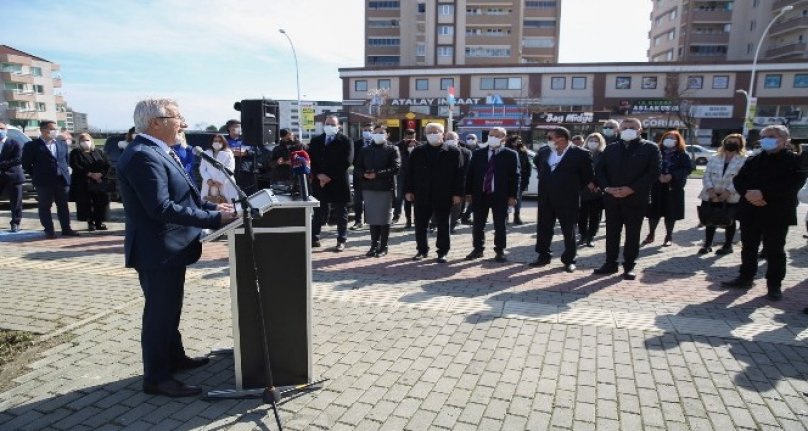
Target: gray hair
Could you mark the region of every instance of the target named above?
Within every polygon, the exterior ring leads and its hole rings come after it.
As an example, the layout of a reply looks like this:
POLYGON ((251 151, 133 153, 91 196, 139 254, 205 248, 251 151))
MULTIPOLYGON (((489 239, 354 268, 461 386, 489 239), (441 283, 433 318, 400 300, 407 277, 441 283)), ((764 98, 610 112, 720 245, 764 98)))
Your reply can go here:
POLYGON ((614 119, 610 119, 605 122, 604 121, 603 127, 607 126, 608 125, 612 125, 619 129, 621 123, 614 119))
POLYGON ((177 102, 175 100, 166 98, 147 98, 137 103, 134 113, 134 119, 135 129, 137 133, 142 133, 146 132, 152 119, 167 115, 167 107, 172 105, 177 106, 177 102))
POLYGON ((499 126, 489 129, 492 131, 497 131, 505 136, 507 136, 507 131, 504 127, 500 127, 499 126))
POLYGON ((787 127, 783 125, 770 125, 765 127, 760 131, 760 135, 767 131, 774 131, 778 136, 786 141, 790 139, 790 133, 787 127))
POLYGON ((440 133, 444 133, 444 127, 441 123, 430 122, 425 125, 424 128, 425 131, 430 129, 431 128, 436 128, 440 130, 440 133))
POLYGON ((450 132, 445 132, 445 139, 452 139, 457 140, 459 139, 459 135, 456 132, 452 131, 448 131, 450 132))

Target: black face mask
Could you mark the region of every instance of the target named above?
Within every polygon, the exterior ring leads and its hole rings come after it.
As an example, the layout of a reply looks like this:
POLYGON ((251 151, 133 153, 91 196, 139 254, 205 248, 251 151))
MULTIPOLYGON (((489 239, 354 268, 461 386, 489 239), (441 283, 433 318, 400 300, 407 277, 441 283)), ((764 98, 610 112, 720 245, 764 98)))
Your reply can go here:
POLYGON ((724 150, 726 151, 733 152, 737 152, 739 149, 739 144, 735 143, 726 143, 728 144, 724 144, 724 150))

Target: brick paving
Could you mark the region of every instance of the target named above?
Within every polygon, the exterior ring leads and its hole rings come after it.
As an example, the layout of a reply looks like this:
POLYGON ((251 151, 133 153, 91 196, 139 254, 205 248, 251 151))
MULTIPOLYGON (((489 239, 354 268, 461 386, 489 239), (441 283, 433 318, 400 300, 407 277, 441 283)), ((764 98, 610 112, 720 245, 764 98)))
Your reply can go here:
MULTIPOLYGON (((740 244, 732 256, 695 255, 704 232, 696 228, 694 199, 688 202, 688 219, 679 222, 672 247, 649 246, 642 249, 637 281, 591 277, 591 269, 603 263, 603 229, 594 248, 581 250, 577 273, 566 274, 558 261, 540 270, 525 265, 532 260, 535 224, 509 228, 509 263, 496 264, 488 258, 470 263, 461 259, 471 250, 469 227, 453 237, 449 265, 408 260, 415 252, 411 234, 394 227, 390 256, 378 259, 364 259, 368 230, 350 234, 349 247, 342 255, 321 248, 314 253, 314 373, 331 380, 319 391, 283 402, 280 410, 287 429, 439 429, 529 430, 690 429, 808 429, 808 403, 802 393, 807 390, 808 318, 799 311, 808 304, 808 252, 802 226, 792 228, 788 243, 789 266, 783 301, 774 304, 764 299, 765 281, 748 291, 721 291, 717 282, 735 276, 740 257, 740 244)), ((135 273, 122 267, 120 223, 110 222, 111 232, 47 241, 34 234, 0 236, 0 327, 51 335, 65 332, 67 337, 29 365, 0 396, 0 430, 79 429, 276 429, 270 411, 255 400, 210 401, 153 397, 141 393, 139 331, 142 300, 135 273)), ((189 351, 198 355, 232 343, 226 250, 222 242, 206 245, 202 261, 189 271, 182 331, 189 351)), ((232 357, 214 356, 210 365, 180 377, 210 390, 234 386, 232 357)), ((22 228, 37 230, 35 208, 27 207, 22 228)), ((535 221, 535 204, 528 202, 524 219, 535 221)), ((334 246, 333 227, 323 239, 324 247, 334 246)), ((698 182, 690 182, 687 196, 695 198, 698 182)), ((557 236, 553 249, 560 254, 562 244, 557 236)), ((9 214, 0 207, 0 224, 9 214)))

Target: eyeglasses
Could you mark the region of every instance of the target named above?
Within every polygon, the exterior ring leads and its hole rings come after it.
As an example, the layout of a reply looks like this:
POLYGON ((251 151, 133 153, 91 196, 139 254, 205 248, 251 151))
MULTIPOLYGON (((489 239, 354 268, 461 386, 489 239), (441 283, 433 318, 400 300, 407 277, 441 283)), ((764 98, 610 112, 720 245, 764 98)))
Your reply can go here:
POLYGON ((161 116, 156 118, 163 119, 176 119, 183 123, 185 122, 185 118, 184 117, 180 115, 175 115, 177 116, 161 116))
POLYGON ((764 139, 769 138, 777 139, 777 136, 773 135, 762 135, 761 134, 760 139, 764 139))

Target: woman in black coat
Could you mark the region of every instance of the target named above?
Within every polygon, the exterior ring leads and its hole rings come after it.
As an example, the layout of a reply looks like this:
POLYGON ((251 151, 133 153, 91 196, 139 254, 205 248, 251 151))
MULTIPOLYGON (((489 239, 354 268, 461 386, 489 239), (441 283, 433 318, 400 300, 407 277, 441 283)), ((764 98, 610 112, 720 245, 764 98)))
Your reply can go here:
POLYGON ((527 152, 527 149, 523 143, 520 136, 515 134, 508 137, 506 141, 505 146, 512 149, 517 152, 519 162, 520 178, 520 183, 517 198, 517 203, 514 209, 514 214, 513 225, 522 225, 523 223, 520 217, 520 212, 522 204, 523 196, 524 191, 528 188, 532 170, 530 158, 527 152))
POLYGON ((387 129, 383 126, 375 126, 372 135, 373 143, 360 150, 354 168, 354 174, 360 179, 365 209, 365 220, 370 225, 371 241, 371 247, 365 256, 372 257, 378 257, 385 256, 388 252, 388 241, 391 222, 391 210, 396 188, 396 177, 400 168, 400 158, 398 148, 388 141, 387 129))
POLYGON ((76 203, 78 221, 87 221, 89 231, 100 230, 108 230, 103 222, 106 220, 109 208, 109 199, 106 190, 100 191, 91 189, 94 184, 103 184, 106 180, 110 165, 106 158, 101 150, 95 149, 92 138, 87 132, 79 135, 79 146, 71 151, 69 161, 72 171, 70 193, 76 203))
MULTIPOLYGON (((598 188, 591 190, 585 186, 581 191, 581 199, 578 223, 579 240, 577 244, 579 246, 593 247, 594 238, 598 232, 604 209, 603 201, 604 197, 603 191, 598 188)), ((606 139, 599 133, 595 132, 587 136, 585 140, 585 147, 591 154, 593 170, 597 162, 600 155, 606 146, 606 139)))
POLYGON ((676 131, 667 131, 662 136, 658 144, 661 152, 661 163, 660 176, 651 189, 651 203, 648 208, 648 215, 650 232, 643 242, 643 246, 654 242, 654 233, 661 217, 665 218, 666 235, 662 245, 666 247, 672 245, 672 234, 676 220, 684 219, 684 189, 687 179, 693 168, 692 162, 686 151, 684 138, 676 131))

